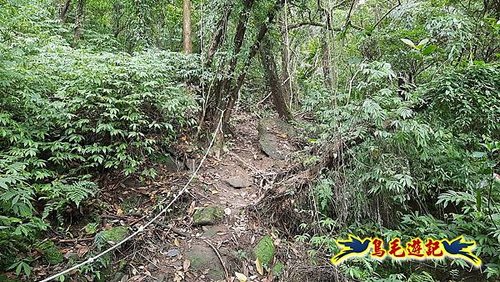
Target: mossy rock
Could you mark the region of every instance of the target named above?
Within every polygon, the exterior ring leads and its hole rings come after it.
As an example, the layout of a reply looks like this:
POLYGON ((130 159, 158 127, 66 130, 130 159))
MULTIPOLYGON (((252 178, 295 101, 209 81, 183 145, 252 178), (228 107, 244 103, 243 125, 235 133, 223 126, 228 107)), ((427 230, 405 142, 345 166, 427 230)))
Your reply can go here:
POLYGON ((259 259, 259 260, 264 266, 268 267, 272 261, 273 258, 275 254, 275 247, 272 239, 268 234, 261 239, 255 247, 254 250, 255 257, 259 259))
POLYGON ((224 269, 219 260, 215 252, 210 248, 206 246, 200 245, 193 245, 186 253, 186 258, 190 261, 191 269, 196 272, 204 272, 208 270, 207 274, 207 278, 211 280, 218 281, 223 280, 225 276, 224 269))
POLYGON ((58 264, 62 262, 63 262, 64 258, 62 254, 56 246, 53 241, 45 241, 38 246, 38 250, 43 254, 44 258, 49 264, 54 265, 58 264))
POLYGON ((159 163, 163 164, 166 169, 171 172, 176 172, 184 169, 185 165, 182 161, 180 161, 174 157, 170 154, 166 154, 158 155, 154 156, 154 160, 159 163))
POLYGON ((193 216, 193 224, 196 226, 208 225, 212 225, 223 219, 224 213, 223 209, 219 207, 211 206, 213 207, 206 207, 196 210, 193 216))
POLYGON ((128 234, 128 229, 125 227, 119 226, 121 227, 113 227, 107 230, 102 231, 99 233, 99 237, 106 242, 110 242, 117 243, 125 239, 128 234))

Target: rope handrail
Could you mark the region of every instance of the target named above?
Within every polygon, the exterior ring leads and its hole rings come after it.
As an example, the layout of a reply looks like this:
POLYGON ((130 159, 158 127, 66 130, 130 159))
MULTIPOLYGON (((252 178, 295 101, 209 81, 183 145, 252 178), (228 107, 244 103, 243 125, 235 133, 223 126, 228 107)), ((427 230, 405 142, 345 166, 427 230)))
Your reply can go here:
POLYGON ((39 282, 47 282, 57 278, 81 267, 85 265, 90 264, 106 254, 116 249, 139 234, 143 232, 146 228, 155 222, 159 218, 168 211, 169 208, 187 191, 188 187, 196 176, 201 167, 205 161, 210 151, 213 146, 219 130, 221 130, 223 113, 222 113, 216 129, 214 133, 210 143, 202 159, 194 172, 193 172, 188 181, 172 200, 170 201, 168 205, 164 208, 154 217, 145 224, 140 226, 137 230, 127 237, 116 244, 103 251, 95 256, 91 257, 86 260, 67 269, 42 280, 39 282))

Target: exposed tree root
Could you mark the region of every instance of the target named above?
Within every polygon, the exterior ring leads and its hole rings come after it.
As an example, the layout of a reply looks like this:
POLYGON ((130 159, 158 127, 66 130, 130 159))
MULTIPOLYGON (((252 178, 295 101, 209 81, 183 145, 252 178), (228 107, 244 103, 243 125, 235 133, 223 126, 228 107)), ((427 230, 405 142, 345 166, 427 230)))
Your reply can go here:
POLYGON ((304 167, 301 165, 297 165, 282 173, 278 173, 276 184, 264 194, 256 205, 255 209, 259 215, 270 223, 291 235, 298 234, 301 222, 310 222, 312 218, 317 218, 318 214, 315 209, 315 205, 311 190, 312 186, 317 180, 324 169, 332 169, 340 166, 345 162, 346 156, 344 153, 347 148, 346 142, 341 140, 322 148, 323 153, 319 162, 310 167, 304 167))

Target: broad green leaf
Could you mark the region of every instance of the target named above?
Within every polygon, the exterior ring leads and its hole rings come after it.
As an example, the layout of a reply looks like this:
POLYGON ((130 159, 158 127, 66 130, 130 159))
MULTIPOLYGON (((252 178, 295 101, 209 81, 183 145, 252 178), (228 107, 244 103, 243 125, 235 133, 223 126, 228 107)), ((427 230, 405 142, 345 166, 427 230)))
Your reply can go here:
POLYGON ((429 55, 433 53, 434 53, 437 48, 437 46, 435 45, 427 45, 429 46, 425 46, 422 50, 422 54, 425 56, 429 55))

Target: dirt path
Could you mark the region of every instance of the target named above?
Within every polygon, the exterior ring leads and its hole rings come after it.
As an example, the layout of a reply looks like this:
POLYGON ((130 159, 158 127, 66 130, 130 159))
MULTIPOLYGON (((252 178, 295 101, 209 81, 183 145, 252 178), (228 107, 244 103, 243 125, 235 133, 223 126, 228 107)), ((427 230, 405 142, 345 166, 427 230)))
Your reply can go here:
POLYGON ((236 271, 256 281, 271 281, 271 275, 260 275, 261 270, 254 264, 253 248, 264 236, 271 233, 256 218, 252 217, 250 211, 259 200, 267 189, 271 187, 274 175, 289 165, 288 156, 293 150, 286 132, 277 129, 271 124, 264 122, 259 127, 257 119, 248 115, 241 115, 234 118, 235 135, 220 158, 210 157, 206 160, 189 189, 190 203, 184 210, 178 211, 179 216, 170 222, 160 224, 160 230, 154 230, 151 240, 145 240, 144 250, 139 250, 134 253, 134 258, 144 261, 141 265, 128 264, 132 269, 132 276, 118 273, 113 281, 232 281, 236 271), (264 145, 266 153, 272 150, 279 155, 271 153, 273 159, 262 151, 264 145))

